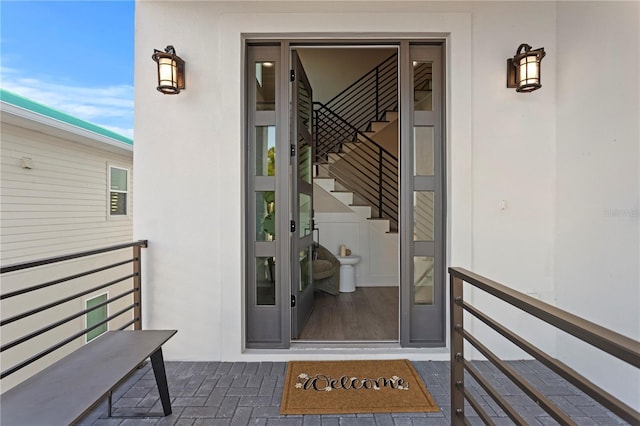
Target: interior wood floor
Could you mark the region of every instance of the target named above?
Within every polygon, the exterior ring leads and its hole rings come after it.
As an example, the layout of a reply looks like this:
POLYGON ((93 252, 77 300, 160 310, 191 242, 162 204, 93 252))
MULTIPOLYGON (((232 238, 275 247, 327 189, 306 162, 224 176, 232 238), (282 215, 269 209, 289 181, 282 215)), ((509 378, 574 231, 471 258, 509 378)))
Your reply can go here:
POLYGON ((360 341, 365 340, 373 341, 378 340, 399 340, 399 287, 358 287, 354 293, 341 293, 336 296, 330 295, 323 292, 316 292, 313 309, 309 319, 298 340, 360 341))

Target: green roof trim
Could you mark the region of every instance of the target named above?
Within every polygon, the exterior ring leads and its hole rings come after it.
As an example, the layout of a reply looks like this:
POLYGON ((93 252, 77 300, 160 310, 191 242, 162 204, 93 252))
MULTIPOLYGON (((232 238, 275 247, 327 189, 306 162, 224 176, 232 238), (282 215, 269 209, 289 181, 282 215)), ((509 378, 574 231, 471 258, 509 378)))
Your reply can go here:
POLYGON ((120 134, 97 125, 80 119, 49 107, 11 92, 4 89, 0 88, 0 100, 7 103, 53 119, 118 141, 133 146, 133 140, 120 134))

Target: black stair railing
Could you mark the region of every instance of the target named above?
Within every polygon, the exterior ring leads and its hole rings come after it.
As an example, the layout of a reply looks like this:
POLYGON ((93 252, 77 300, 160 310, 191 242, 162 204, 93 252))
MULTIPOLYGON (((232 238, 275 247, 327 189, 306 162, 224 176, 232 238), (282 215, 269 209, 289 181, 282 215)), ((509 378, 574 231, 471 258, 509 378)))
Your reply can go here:
POLYGON ((316 138, 316 164, 329 164, 330 156, 334 156, 329 169, 330 176, 362 198, 373 207, 372 217, 389 219, 391 230, 398 230, 398 158, 369 137, 363 132, 337 114, 325 105, 319 102, 314 102, 314 122, 316 138))
POLYGON ((397 111, 398 97, 397 52, 394 53, 349 86, 326 103, 314 102, 313 119, 315 140, 314 159, 316 165, 327 164, 329 176, 362 198, 373 208, 372 217, 389 219, 391 230, 396 231, 398 226, 398 158, 364 133, 369 130, 372 122, 383 120, 388 111, 397 111), (329 166, 329 159, 333 155, 333 160, 329 166))
POLYGON ((365 74, 337 95, 325 103, 326 107, 330 109, 346 121, 361 131, 366 131, 372 121, 382 120, 386 111, 396 111, 398 103, 397 76, 397 51, 365 74))

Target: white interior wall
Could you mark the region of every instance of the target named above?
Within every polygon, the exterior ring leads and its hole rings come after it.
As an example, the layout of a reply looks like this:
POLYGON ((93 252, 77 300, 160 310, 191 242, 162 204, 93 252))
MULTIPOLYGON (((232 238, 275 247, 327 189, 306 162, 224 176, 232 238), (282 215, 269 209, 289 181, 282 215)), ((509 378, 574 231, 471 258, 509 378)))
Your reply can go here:
MULTIPOLYGON (((639 26, 640 16, 640 2, 566 2, 558 5, 557 76, 557 225, 555 278, 558 305, 575 314, 640 341, 640 212, 640 131, 640 87, 638 83, 640 46, 639 26)), ((558 356, 595 382, 602 385, 636 408, 640 409, 640 371, 595 350, 585 349, 584 345, 563 334, 558 334, 558 356)))
POLYGON ((361 256, 360 262, 355 266, 356 286, 360 287, 383 286, 399 286, 399 235, 395 233, 388 233, 389 221, 383 220, 368 220, 370 209, 365 207, 358 207, 350 208, 322 188, 319 184, 314 184, 314 200, 315 222, 318 232, 317 237, 319 242, 335 255, 339 253, 339 245, 344 245, 351 250, 353 255, 361 256))
POLYGON ((313 90, 313 100, 325 103, 345 89, 384 60, 393 54, 396 49, 381 49, 377 48, 357 49, 344 47, 346 48, 302 48, 297 50, 313 90))

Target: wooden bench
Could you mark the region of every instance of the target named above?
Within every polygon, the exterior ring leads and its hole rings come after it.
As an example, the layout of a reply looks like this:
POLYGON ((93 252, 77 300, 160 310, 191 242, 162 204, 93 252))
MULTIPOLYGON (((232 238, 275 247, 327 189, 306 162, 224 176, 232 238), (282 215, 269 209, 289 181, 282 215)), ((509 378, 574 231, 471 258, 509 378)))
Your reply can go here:
POLYGON ((69 425, 77 421, 105 398, 109 397, 109 414, 111 414, 111 392, 133 372, 141 364, 150 357, 165 417, 172 413, 161 346, 175 334, 177 330, 140 330, 138 331, 110 331, 51 365, 28 379, 0 395, 1 408, 0 413, 0 424, 10 426, 69 425))

